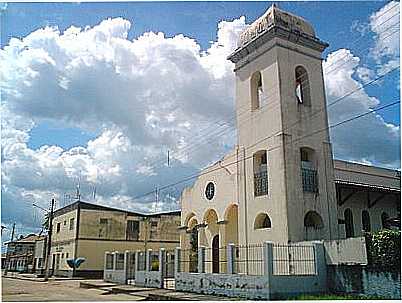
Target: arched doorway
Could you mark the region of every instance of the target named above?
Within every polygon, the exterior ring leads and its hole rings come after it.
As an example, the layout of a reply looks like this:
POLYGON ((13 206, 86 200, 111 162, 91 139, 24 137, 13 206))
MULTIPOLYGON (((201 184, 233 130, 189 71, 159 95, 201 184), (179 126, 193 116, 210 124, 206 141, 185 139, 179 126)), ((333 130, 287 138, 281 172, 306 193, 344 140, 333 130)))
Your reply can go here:
POLYGON ((213 238, 212 243, 212 273, 219 273, 219 235, 215 235, 213 238))
POLYGON ((307 212, 304 218, 305 238, 305 240, 319 240, 323 238, 322 235, 322 231, 324 226, 323 221, 320 215, 315 211, 310 211, 308 212, 307 212))

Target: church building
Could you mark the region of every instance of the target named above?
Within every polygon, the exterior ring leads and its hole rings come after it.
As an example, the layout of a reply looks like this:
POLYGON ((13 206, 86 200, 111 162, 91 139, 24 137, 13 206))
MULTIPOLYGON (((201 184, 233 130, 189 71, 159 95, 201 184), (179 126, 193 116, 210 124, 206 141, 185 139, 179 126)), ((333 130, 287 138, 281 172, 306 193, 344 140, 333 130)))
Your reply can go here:
POLYGON ((314 240, 328 240, 359 236, 365 231, 372 231, 389 227, 388 220, 400 216, 400 174, 393 170, 362 165, 333 159, 329 131, 322 63, 322 53, 329 45, 317 37, 312 25, 304 19, 284 11, 274 5, 241 34, 237 49, 227 58, 235 64, 236 109, 238 134, 236 147, 221 160, 204 170, 191 188, 186 188, 181 195, 181 216, 180 239, 182 249, 195 249, 200 246, 213 248, 226 246, 230 243, 245 245, 261 243, 267 241, 286 243, 314 240))

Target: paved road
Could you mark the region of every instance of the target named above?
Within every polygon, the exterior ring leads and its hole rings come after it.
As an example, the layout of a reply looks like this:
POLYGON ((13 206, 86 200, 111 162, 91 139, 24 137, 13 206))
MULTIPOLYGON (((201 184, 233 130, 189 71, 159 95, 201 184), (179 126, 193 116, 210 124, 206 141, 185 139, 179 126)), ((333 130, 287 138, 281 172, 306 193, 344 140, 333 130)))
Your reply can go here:
POLYGON ((132 301, 142 299, 131 295, 123 294, 108 294, 106 291, 98 289, 89 289, 79 288, 80 281, 69 280, 67 281, 58 281, 40 282, 8 278, 2 277, 2 301, 132 301))

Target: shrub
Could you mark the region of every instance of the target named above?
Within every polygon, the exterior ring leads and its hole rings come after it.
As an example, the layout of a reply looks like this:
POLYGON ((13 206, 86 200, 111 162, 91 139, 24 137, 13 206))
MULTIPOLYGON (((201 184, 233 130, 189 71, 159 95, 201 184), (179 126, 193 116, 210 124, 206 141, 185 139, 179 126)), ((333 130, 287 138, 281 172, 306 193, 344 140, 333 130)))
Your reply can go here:
POLYGON ((384 268, 400 268, 401 252, 401 232, 394 230, 388 230, 384 229, 377 232, 369 233, 365 233, 367 252, 367 254, 369 265, 376 266, 384 268))

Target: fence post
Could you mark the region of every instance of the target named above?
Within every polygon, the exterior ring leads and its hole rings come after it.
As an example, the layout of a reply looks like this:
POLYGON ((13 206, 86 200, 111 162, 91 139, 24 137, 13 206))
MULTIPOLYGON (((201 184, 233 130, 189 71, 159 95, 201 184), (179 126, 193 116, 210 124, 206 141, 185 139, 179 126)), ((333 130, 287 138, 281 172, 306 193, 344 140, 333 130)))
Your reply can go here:
POLYGON ((273 274, 273 242, 269 241, 265 241, 267 242, 264 242, 263 250, 264 256, 264 276, 265 276, 267 280, 268 294, 268 300, 270 297, 270 292, 272 288, 273 274))
POLYGON ((314 251, 316 274, 321 287, 323 291, 326 291, 327 271, 325 256, 324 245, 323 241, 313 241, 314 251))
POLYGON ((151 259, 152 249, 147 249, 149 250, 145 252, 146 254, 146 270, 144 271, 151 271, 151 259))
POLYGON ((175 250, 174 268, 174 274, 176 279, 177 272, 178 274, 181 270, 180 266, 181 248, 177 247, 175 250))
POLYGON ((166 267, 166 252, 165 248, 160 248, 159 253, 159 268, 160 284, 160 288, 163 288, 164 284, 165 271, 166 267))
POLYGON ((235 251, 235 246, 233 243, 229 243, 227 247, 227 272, 228 274, 232 274, 236 273, 234 271, 235 251))
POLYGON ((198 263, 197 265, 198 269, 198 273, 204 273, 205 271, 205 247, 201 246, 199 247, 198 248, 198 263))

